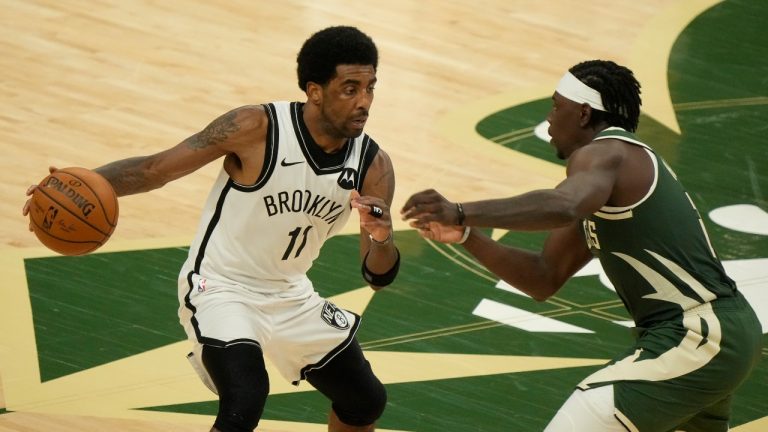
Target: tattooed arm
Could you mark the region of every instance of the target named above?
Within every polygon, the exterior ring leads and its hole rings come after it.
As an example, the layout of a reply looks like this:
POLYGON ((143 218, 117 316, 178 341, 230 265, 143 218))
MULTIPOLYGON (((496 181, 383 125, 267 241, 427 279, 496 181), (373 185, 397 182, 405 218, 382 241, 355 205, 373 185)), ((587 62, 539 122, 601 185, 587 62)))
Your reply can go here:
POLYGON ((173 147, 152 155, 128 158, 110 163, 95 169, 111 183, 118 196, 122 196, 144 192, 159 188, 169 182, 191 173, 224 155, 230 155, 238 161, 236 165, 241 166, 243 161, 258 161, 257 176, 260 171, 261 158, 254 157, 253 152, 262 154, 268 121, 261 106, 245 106, 233 110, 217 118, 201 131, 191 136, 173 147))

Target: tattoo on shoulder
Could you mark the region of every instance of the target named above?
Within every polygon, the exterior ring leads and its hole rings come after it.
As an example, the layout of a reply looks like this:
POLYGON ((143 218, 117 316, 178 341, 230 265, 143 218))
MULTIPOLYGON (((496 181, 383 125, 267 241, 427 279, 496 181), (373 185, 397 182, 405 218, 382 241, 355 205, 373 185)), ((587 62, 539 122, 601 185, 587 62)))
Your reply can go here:
POLYGON ((223 115, 216 119, 200 132, 194 135, 187 140, 187 144, 190 148, 197 149, 201 149, 212 145, 216 145, 226 140, 232 134, 238 131, 241 127, 235 122, 237 115, 237 111, 232 111, 223 115))

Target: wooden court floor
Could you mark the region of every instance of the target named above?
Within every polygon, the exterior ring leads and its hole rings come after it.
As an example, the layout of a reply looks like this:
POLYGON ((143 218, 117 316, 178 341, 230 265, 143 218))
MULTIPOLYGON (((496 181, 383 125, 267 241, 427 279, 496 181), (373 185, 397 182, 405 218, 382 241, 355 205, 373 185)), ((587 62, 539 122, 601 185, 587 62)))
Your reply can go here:
MULTIPOLYGON (((175 277, 197 224, 200 208, 219 167, 216 163, 150 194, 120 198, 120 220, 113 238, 99 253, 79 258, 58 257, 41 247, 20 216, 27 186, 45 177, 48 165, 95 167, 116 159, 160 151, 191 135, 224 111, 243 104, 302 99, 295 77, 295 56, 302 42, 314 31, 333 24, 354 24, 373 37, 380 49, 379 82, 367 131, 391 155, 397 174, 396 208, 414 191, 434 186, 454 201, 499 197, 556 184, 565 173, 535 133, 553 88, 565 69, 584 59, 608 58, 633 68, 643 85, 643 117, 639 131, 673 165, 702 212, 716 247, 768 328, 768 156, 765 121, 768 116, 768 32, 768 5, 752 0, 546 1, 292 1, 273 2, 0 0, 0 139, 6 156, 1 159, 0 266, 7 277, 0 291, 0 414, 0 431, 206 431, 215 413, 214 397, 200 384, 184 358, 187 348, 175 315, 175 277)), ((598 269, 587 269, 551 301, 540 305, 511 292, 459 250, 422 241, 400 221, 395 225, 405 265, 397 284, 374 296, 363 284, 354 265, 341 264, 354 250, 356 229, 354 217, 343 234, 329 243, 311 276, 325 296, 364 315, 360 341, 391 396, 380 430, 423 431, 539 431, 578 381, 621 349, 630 340, 619 299, 600 282, 598 269), (503 319, 502 313, 513 310, 526 316, 519 323, 503 319)), ((273 373, 270 397, 260 431, 322 431, 327 403, 306 385, 295 388, 273 373)), ((765 361, 735 398, 733 431, 768 431, 768 365, 765 361)), ((497 232, 492 235, 510 244, 537 247, 542 236, 497 232)))

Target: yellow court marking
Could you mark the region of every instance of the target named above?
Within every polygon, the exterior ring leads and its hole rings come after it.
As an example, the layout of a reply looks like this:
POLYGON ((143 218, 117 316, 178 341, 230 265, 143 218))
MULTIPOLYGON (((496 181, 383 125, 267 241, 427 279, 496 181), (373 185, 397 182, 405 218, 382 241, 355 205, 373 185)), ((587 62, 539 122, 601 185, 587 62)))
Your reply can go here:
POLYGON ((670 54, 674 44, 682 30, 695 18, 706 10, 721 2, 721 0, 687 0, 675 3, 662 13, 647 22, 637 39, 628 65, 633 71, 643 87, 643 111, 677 134, 681 133, 669 92, 667 74, 670 54))
POLYGON ((768 430, 768 416, 762 418, 739 426, 731 428, 731 432, 764 432, 768 430))

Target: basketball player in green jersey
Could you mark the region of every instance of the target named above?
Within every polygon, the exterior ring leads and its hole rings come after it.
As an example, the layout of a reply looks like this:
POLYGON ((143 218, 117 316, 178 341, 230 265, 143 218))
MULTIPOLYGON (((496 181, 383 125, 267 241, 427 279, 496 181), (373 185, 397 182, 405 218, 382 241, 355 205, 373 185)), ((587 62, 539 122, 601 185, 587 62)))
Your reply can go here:
POLYGON ((697 210, 670 168, 653 150, 633 137, 640 116, 640 86, 630 70, 607 60, 581 62, 564 75, 552 97, 553 105, 548 117, 551 142, 561 158, 567 160, 567 178, 552 190, 537 190, 509 198, 453 204, 434 190, 421 191, 408 199, 401 212, 425 238, 448 243, 460 243, 488 269, 513 286, 541 302, 553 294, 595 255, 632 317, 638 334, 635 344, 604 367, 583 380, 548 425, 546 431, 727 431, 732 393, 748 376, 760 357, 761 327, 755 314, 726 273, 710 243, 697 210), (514 230, 548 230, 550 234, 538 254, 498 244, 474 227, 493 227, 514 230))

